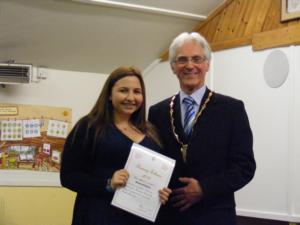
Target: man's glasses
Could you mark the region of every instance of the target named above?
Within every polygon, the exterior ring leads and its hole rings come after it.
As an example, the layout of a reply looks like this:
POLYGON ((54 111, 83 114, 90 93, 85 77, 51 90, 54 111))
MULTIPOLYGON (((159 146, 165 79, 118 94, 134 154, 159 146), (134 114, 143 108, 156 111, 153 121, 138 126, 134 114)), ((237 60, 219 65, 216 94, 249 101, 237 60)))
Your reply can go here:
POLYGON ((200 64, 204 62, 205 60, 206 62, 206 57, 197 56, 189 57, 183 56, 179 56, 175 61, 175 63, 182 65, 184 65, 188 64, 189 60, 190 61, 194 64, 200 64))

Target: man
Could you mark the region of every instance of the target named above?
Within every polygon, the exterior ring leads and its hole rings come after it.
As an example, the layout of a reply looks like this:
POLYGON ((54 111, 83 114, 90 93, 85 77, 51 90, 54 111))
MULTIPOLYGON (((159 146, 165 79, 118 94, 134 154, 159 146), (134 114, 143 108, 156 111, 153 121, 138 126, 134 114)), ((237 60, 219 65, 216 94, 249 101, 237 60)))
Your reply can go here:
POLYGON ((179 80, 180 92, 174 96, 152 106, 149 111, 149 119, 159 130, 164 147, 166 156, 176 159, 176 165, 170 185, 173 191, 167 208, 162 210, 158 223, 165 225, 169 224, 176 225, 236 225, 236 217, 234 192, 246 185, 253 178, 256 167, 253 152, 253 139, 247 115, 242 101, 210 91, 205 85, 205 76, 208 70, 211 56, 210 48, 205 38, 197 33, 182 33, 173 40, 169 50, 169 58, 172 70, 179 80))

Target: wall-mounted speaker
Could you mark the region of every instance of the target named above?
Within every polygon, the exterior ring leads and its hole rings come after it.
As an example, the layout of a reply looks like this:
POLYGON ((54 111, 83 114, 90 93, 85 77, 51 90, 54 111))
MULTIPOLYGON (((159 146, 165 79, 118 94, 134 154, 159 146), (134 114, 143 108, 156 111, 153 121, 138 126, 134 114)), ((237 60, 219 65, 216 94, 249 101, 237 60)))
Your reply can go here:
POLYGON ((288 76, 289 72, 289 62, 287 56, 283 51, 279 50, 273 50, 267 57, 265 61, 263 70, 264 76, 265 82, 266 80, 267 85, 273 88, 277 88, 281 86, 284 83, 288 76))

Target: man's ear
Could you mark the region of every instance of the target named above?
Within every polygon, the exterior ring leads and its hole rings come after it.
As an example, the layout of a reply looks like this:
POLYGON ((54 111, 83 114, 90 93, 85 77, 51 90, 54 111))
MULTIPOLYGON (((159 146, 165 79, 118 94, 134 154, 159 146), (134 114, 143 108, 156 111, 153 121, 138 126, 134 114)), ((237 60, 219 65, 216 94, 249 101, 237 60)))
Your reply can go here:
POLYGON ((210 68, 210 63, 208 61, 207 66, 206 72, 208 72, 210 68))
POLYGON ((170 63, 170 64, 173 74, 177 74, 175 72, 174 63, 170 63))
POLYGON ((210 68, 210 63, 208 61, 207 64, 206 72, 208 72, 210 68))

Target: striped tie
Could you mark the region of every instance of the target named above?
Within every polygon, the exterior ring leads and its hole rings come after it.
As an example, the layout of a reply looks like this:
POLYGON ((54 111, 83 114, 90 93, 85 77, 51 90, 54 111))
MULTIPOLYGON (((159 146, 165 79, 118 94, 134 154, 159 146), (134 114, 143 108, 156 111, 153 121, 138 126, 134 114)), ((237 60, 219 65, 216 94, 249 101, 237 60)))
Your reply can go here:
POLYGON ((194 103, 195 103, 192 97, 191 98, 190 96, 183 99, 183 102, 185 106, 186 112, 185 110, 184 123, 184 131, 187 137, 191 134, 193 123, 194 117, 195 119, 195 114, 194 103))

